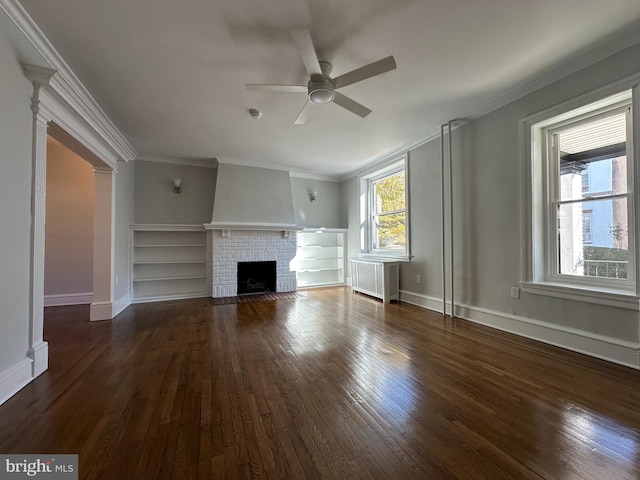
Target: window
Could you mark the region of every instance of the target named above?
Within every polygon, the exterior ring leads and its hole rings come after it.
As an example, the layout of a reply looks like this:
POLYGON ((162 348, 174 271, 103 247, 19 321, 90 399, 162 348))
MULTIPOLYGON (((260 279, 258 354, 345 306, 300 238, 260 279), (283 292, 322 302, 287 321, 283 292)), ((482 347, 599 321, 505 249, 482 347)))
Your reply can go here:
POLYGON ((583 210, 582 215, 582 240, 584 244, 591 244, 592 242, 591 226, 592 222, 592 210, 583 210))
POLYGON ((583 193, 585 193, 589 192, 589 169, 585 168, 582 173, 581 183, 582 185, 582 189, 583 193))
POLYGON ((627 159, 626 155, 627 131, 630 126, 630 104, 626 101, 622 105, 547 127, 543 131, 550 146, 548 162, 550 200, 548 204, 550 216, 556 215, 557 233, 554 237, 555 243, 549 251, 556 254, 553 260, 556 268, 550 272, 550 277, 576 276, 599 277, 610 277, 608 272, 614 270, 613 266, 622 266, 624 274, 614 278, 626 278, 628 258, 628 242, 614 244, 614 231, 619 231, 621 236, 626 235, 629 222, 627 206, 630 186, 627 177, 627 159), (584 166, 588 164, 590 189, 584 192, 582 183, 584 166), (612 268, 600 269, 587 268, 590 263, 597 262, 612 268), (584 247, 585 229, 592 246, 588 249, 584 247), (590 212, 586 217, 584 211, 590 212))
MULTIPOLYGON (((531 148, 528 160, 530 199, 528 216, 530 237, 528 241, 528 286, 544 290, 546 284, 549 288, 546 293, 552 294, 550 290, 564 287, 606 294, 633 295, 636 300, 634 233, 634 182, 633 142, 634 133, 632 104, 634 94, 629 90, 577 108, 555 109, 544 118, 545 112, 523 122, 531 148)), ((636 309, 639 303, 635 300, 633 304, 636 309)))
POLYGON ((409 252, 408 239, 408 224, 407 197, 408 199, 406 157, 402 157, 370 171, 360 177, 361 253, 371 255, 390 257, 407 257, 409 252))

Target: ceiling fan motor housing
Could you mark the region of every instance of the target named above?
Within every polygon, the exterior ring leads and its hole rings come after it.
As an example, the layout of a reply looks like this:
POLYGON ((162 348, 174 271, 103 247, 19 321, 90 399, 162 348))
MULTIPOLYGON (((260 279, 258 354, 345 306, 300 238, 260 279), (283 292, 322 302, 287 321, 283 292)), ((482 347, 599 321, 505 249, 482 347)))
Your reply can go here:
POLYGON ((317 104, 324 104, 332 102, 335 96, 334 91, 334 86, 330 78, 332 67, 331 63, 322 60, 318 62, 322 72, 322 75, 312 75, 308 84, 308 96, 310 101, 317 104))
POLYGON ((308 96, 310 101, 316 104, 324 104, 332 102, 335 98, 333 85, 327 78, 322 78, 317 80, 311 79, 308 84, 308 96))

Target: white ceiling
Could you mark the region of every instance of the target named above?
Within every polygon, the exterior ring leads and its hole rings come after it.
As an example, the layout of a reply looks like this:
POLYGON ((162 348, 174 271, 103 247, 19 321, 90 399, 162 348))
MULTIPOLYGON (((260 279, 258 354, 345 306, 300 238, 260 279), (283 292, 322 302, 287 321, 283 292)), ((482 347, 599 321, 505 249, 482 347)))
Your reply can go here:
POLYGON ((432 135, 447 120, 477 114, 498 97, 554 70, 568 59, 586 55, 599 42, 611 42, 640 29, 640 0, 627 0, 235 0, 21 0, 23 6, 140 155, 194 160, 217 157, 219 161, 292 170, 299 173, 339 177, 432 135), (320 58, 333 62, 333 77, 389 55, 394 55, 398 69, 340 90, 374 111, 364 120, 335 105, 315 105, 305 125, 292 124, 306 100, 305 95, 246 91, 244 83, 280 83, 303 84, 309 79, 289 34, 291 29, 309 28, 320 58), (252 119, 247 111, 253 107, 264 113, 261 120, 252 119))

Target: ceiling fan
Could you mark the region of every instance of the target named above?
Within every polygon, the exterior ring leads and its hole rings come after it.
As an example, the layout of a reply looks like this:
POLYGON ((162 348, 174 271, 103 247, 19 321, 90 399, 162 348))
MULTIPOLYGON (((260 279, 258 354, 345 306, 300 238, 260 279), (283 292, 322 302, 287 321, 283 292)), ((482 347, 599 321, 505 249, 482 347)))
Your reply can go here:
POLYGON ((298 49, 310 79, 307 85, 250 84, 245 85, 248 90, 268 91, 286 93, 307 93, 308 100, 296 119, 294 124, 304 124, 307 118, 310 104, 324 104, 332 102, 363 118, 370 114, 371 110, 348 97, 335 90, 356 83, 392 70, 396 69, 396 62, 392 55, 334 78, 330 77, 332 66, 329 62, 318 60, 309 30, 297 30, 290 33, 298 49))

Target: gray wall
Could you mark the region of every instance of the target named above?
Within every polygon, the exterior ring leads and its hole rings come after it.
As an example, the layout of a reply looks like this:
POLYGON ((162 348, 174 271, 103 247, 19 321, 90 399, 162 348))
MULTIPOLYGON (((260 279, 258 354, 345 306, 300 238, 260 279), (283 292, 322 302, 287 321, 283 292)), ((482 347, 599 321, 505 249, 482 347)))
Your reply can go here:
POLYGON ((114 240, 114 302, 129 296, 129 225, 135 222, 135 196, 136 162, 119 162, 115 179, 116 185, 114 240))
MULTIPOLYGON (((633 74, 639 71, 640 45, 637 45, 511 103, 456 130, 453 137, 455 192, 455 276, 457 302, 476 312, 538 320, 562 327, 631 342, 639 342, 638 312, 592 304, 524 293, 519 300, 510 298, 510 287, 519 285, 521 277, 521 169, 522 147, 519 143, 519 123, 522 118, 633 74)), ((417 294, 433 304, 441 300, 440 155, 439 138, 410 152, 410 196, 412 251, 414 257, 411 262, 401 264, 401 290, 417 294), (417 285, 415 276, 422 275, 422 283, 417 285)), ((357 183, 354 177, 342 184, 342 210, 348 214, 350 257, 358 253, 357 183)))
POLYGON ((136 160, 135 165, 135 223, 158 224, 203 224, 211 221, 216 183, 216 169, 136 160), (183 188, 181 194, 174 194, 173 189, 173 181, 176 177, 182 179, 183 188))
POLYGON ((92 293, 93 283, 93 222, 94 200, 94 175, 93 166, 59 143, 50 139, 47 148, 46 224, 45 233, 45 295, 76 294, 92 293))
POLYGON ((291 180, 291 187, 293 198, 296 225, 303 227, 312 227, 343 228, 347 226, 346 217, 341 216, 341 191, 340 184, 336 182, 325 181, 297 178, 293 177, 291 180), (310 192, 317 192, 316 202, 310 202, 310 192))
POLYGON ((29 292, 30 286, 31 164, 31 121, 30 100, 32 89, 30 82, 23 75, 22 70, 0 29, 0 83, 2 91, 0 99, 0 190, 2 197, 0 204, 0 224, 2 228, 0 239, 0 304, 0 375, 9 368, 26 359, 29 346, 29 292))

